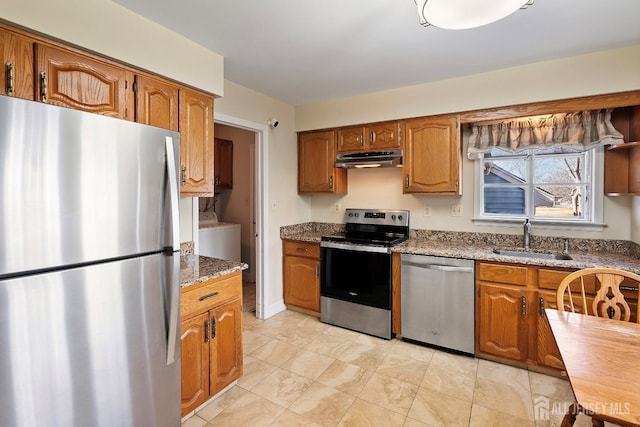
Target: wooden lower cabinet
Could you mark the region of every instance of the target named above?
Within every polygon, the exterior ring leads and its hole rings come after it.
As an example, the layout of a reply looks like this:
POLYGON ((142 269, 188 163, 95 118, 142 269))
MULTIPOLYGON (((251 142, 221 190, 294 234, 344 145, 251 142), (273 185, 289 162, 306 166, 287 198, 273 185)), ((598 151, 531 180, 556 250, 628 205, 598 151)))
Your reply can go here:
POLYGON ((284 301, 286 305, 316 312, 320 312, 320 271, 319 244, 315 243, 283 241, 283 269, 284 301))
POLYGON ((191 412, 241 376, 243 369, 242 330, 242 290, 241 271, 185 288, 182 293, 181 310, 181 347, 182 355, 181 406, 182 417, 191 412))
POLYGON ((486 355, 533 366, 539 366, 561 370, 564 366, 544 312, 544 308, 556 308, 556 293, 559 283, 573 270, 503 263, 477 262, 476 269, 477 302, 476 307, 477 315, 476 330, 477 340, 476 351, 480 356, 486 355))
POLYGON ((528 325, 526 311, 528 292, 524 289, 513 286, 504 286, 481 283, 479 287, 478 306, 480 307, 478 319, 478 348, 480 352, 518 361, 524 361, 527 355, 528 325))

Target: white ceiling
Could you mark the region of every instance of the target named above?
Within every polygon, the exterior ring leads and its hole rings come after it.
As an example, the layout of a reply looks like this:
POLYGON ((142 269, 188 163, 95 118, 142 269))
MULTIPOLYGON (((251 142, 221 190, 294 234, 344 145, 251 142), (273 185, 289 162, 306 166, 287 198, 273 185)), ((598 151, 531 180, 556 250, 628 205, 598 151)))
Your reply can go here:
POLYGON ((640 44, 640 0, 536 0, 534 5, 493 24, 475 29, 454 31, 420 26, 414 1, 407 0, 114 0, 120 4, 224 56, 225 78, 293 105, 297 105, 450 78, 546 60, 632 45, 640 44))

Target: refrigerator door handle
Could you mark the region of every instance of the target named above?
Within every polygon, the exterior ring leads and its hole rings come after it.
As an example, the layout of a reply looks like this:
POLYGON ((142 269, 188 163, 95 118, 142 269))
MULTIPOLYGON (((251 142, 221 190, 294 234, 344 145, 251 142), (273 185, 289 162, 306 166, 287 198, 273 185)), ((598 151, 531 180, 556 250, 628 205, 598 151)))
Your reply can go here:
POLYGON ((176 254, 166 255, 167 259, 167 268, 165 276, 165 293, 168 304, 165 304, 166 310, 165 317, 168 313, 167 324, 168 322, 167 341, 167 366, 175 362, 175 356, 176 348, 178 344, 178 333, 180 310, 179 304, 180 304, 179 298, 180 290, 177 284, 179 281, 180 257, 176 254))
POLYGON ((179 212, 178 189, 178 180, 177 171, 175 163, 175 157, 173 149, 173 139, 167 135, 165 144, 167 172, 170 197, 172 241, 172 248, 174 252, 180 249, 179 235, 179 212))

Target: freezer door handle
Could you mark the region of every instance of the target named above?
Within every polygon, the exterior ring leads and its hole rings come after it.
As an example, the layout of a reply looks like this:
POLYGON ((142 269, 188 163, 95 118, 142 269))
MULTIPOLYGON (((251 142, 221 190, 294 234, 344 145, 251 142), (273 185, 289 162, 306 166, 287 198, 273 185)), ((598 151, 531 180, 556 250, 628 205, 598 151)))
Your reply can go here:
POLYGON ((165 143, 166 161, 170 199, 171 220, 172 242, 172 247, 173 251, 178 251, 180 246, 179 237, 179 210, 177 174, 175 163, 175 157, 173 149, 173 139, 167 135, 165 143))
POLYGON ((419 263, 407 261, 403 261, 401 265, 405 265, 414 267, 434 270, 452 272, 473 273, 474 269, 470 267, 464 267, 434 264, 419 263))

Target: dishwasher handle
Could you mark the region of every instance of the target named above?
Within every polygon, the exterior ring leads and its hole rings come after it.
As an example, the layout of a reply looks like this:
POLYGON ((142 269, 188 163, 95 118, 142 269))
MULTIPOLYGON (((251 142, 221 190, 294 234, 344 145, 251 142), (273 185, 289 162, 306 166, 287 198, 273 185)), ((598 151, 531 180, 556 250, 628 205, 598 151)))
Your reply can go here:
POLYGON ((474 273, 474 268, 470 267, 464 267, 447 265, 437 264, 422 263, 407 261, 403 261, 401 265, 405 265, 420 268, 442 271, 451 272, 470 273, 474 273))

